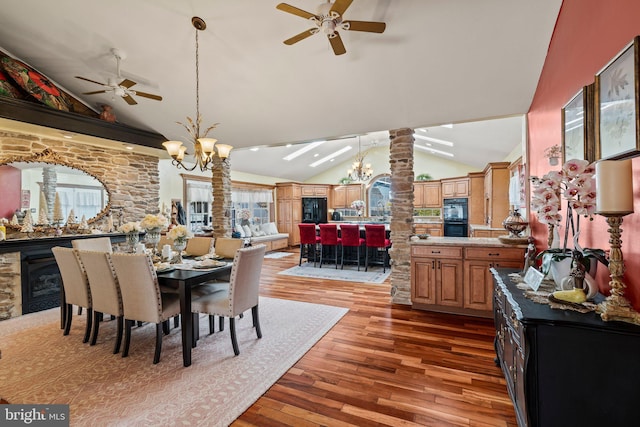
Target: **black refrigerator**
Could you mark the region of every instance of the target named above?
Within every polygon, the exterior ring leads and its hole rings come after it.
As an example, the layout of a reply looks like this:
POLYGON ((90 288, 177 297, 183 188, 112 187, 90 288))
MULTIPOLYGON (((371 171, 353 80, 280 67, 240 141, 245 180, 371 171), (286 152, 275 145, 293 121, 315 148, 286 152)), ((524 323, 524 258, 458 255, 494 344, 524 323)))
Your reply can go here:
POLYGON ((304 197, 302 200, 302 221, 305 223, 313 223, 318 224, 327 222, 327 198, 311 198, 304 197))

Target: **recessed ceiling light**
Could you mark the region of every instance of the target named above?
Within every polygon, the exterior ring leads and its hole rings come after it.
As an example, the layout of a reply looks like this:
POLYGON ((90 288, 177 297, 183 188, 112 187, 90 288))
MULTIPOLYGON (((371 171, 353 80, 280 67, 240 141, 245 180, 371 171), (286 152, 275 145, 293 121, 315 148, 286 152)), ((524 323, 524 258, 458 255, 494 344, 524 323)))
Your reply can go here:
POLYGON ((452 142, 440 139, 429 137, 422 135, 416 134, 414 133, 413 135, 415 139, 416 138, 424 140, 429 141, 448 146, 452 146, 455 144, 452 142))
POLYGON ((314 162, 309 165, 311 167, 315 167, 327 161, 329 161, 338 156, 352 149, 352 147, 350 146, 346 146, 339 150, 326 156, 321 159, 314 162))
POLYGON ((326 142, 326 140, 320 140, 322 141, 317 141, 312 143, 306 144, 301 148, 286 156, 282 159, 288 161, 292 160, 301 155, 309 151, 326 142))
POLYGON ((454 124, 443 124, 439 126, 447 128, 452 129, 453 125, 454 124))
POLYGON ((128 145, 124 147, 128 150, 134 150, 134 147, 130 145, 128 145))
POLYGON ((435 149, 419 145, 415 145, 415 147, 431 153, 439 154, 445 156, 449 157, 453 157, 455 156, 451 153, 435 149))
POLYGON ((251 151, 255 152, 259 150, 259 147, 253 147, 255 148, 250 148, 250 152, 251 151))
POLYGON ((68 139, 72 139, 74 135, 74 134, 66 132, 62 132, 61 134, 64 138, 68 139))
POLYGON ((315 153, 313 157, 318 157, 319 155, 319 153, 315 153))

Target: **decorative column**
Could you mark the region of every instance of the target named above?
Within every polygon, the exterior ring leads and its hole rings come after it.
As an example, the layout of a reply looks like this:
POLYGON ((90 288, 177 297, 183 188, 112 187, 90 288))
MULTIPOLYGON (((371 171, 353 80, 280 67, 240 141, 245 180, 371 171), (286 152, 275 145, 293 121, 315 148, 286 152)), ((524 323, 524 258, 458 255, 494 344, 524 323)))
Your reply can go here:
POLYGON ((414 194, 413 189, 414 174, 413 167, 413 149, 414 145, 413 130, 408 128, 390 130, 390 160, 391 182, 391 221, 390 226, 393 245, 389 252, 392 262, 391 277, 391 294, 393 303, 411 305, 411 271, 410 256, 411 250, 410 241, 413 231, 414 194))
POLYGON ((214 155, 214 160, 212 172, 212 178, 211 182, 213 191, 212 214, 213 238, 223 237, 231 237, 232 230, 231 221, 231 202, 232 190, 230 172, 230 158, 223 160, 214 155))
POLYGON ((55 197, 56 193, 57 181, 57 175, 54 165, 43 166, 43 192, 45 196, 46 200, 48 216, 49 222, 53 223, 53 217, 55 197))

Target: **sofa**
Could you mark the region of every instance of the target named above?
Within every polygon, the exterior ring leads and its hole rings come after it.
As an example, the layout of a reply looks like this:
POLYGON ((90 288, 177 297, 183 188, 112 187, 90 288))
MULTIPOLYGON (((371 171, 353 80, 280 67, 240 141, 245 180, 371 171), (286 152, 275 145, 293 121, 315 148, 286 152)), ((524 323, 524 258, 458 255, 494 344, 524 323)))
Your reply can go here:
POLYGON ((267 252, 275 250, 288 248, 288 243, 289 233, 281 233, 278 231, 275 222, 270 223, 249 225, 249 224, 236 226, 235 231, 240 234, 241 238, 245 239, 245 242, 252 244, 265 244, 267 252))

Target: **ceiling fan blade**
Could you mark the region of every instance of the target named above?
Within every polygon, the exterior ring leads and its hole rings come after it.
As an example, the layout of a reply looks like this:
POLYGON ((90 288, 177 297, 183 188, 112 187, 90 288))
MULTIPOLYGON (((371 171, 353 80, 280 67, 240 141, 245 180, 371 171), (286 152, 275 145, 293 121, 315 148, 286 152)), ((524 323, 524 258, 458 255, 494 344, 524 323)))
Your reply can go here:
POLYGON ((126 87, 124 88, 129 88, 137 84, 137 83, 132 81, 128 79, 124 79, 123 81, 119 83, 119 86, 126 87))
POLYGON ((346 53, 346 50, 339 34, 339 33, 335 32, 335 37, 329 37, 329 34, 328 36, 330 43, 333 49, 335 55, 340 55, 346 53))
POLYGON ((316 15, 298 8, 285 3, 281 3, 276 6, 276 8, 285 12, 293 14, 301 17, 307 19, 314 17, 319 20, 319 17, 316 15))
POLYGON ((145 92, 135 91, 135 94, 138 96, 160 101, 162 100, 162 97, 158 95, 146 93, 145 92))
POLYGON ((103 93, 109 92, 106 90, 99 90, 101 91, 96 91, 81 93, 84 95, 89 95, 103 93))
POLYGON ((344 21, 342 27, 350 31, 358 31, 378 33, 382 33, 385 31, 386 25, 384 22, 358 21, 348 21, 344 21))
POLYGON ((346 10, 351 4, 353 0, 336 0, 332 7, 331 6, 330 12, 335 12, 342 16, 346 10))
POLYGON ((320 31, 316 28, 312 28, 310 29, 305 31, 284 41, 284 44, 288 45, 292 45, 320 31))
POLYGON ((122 98, 130 105, 136 105, 137 103, 131 96, 127 94, 128 95, 123 96, 122 98))
POLYGON ((104 86, 108 86, 107 84, 98 82, 90 79, 79 76, 74 76, 77 78, 83 80, 100 85, 104 86))

